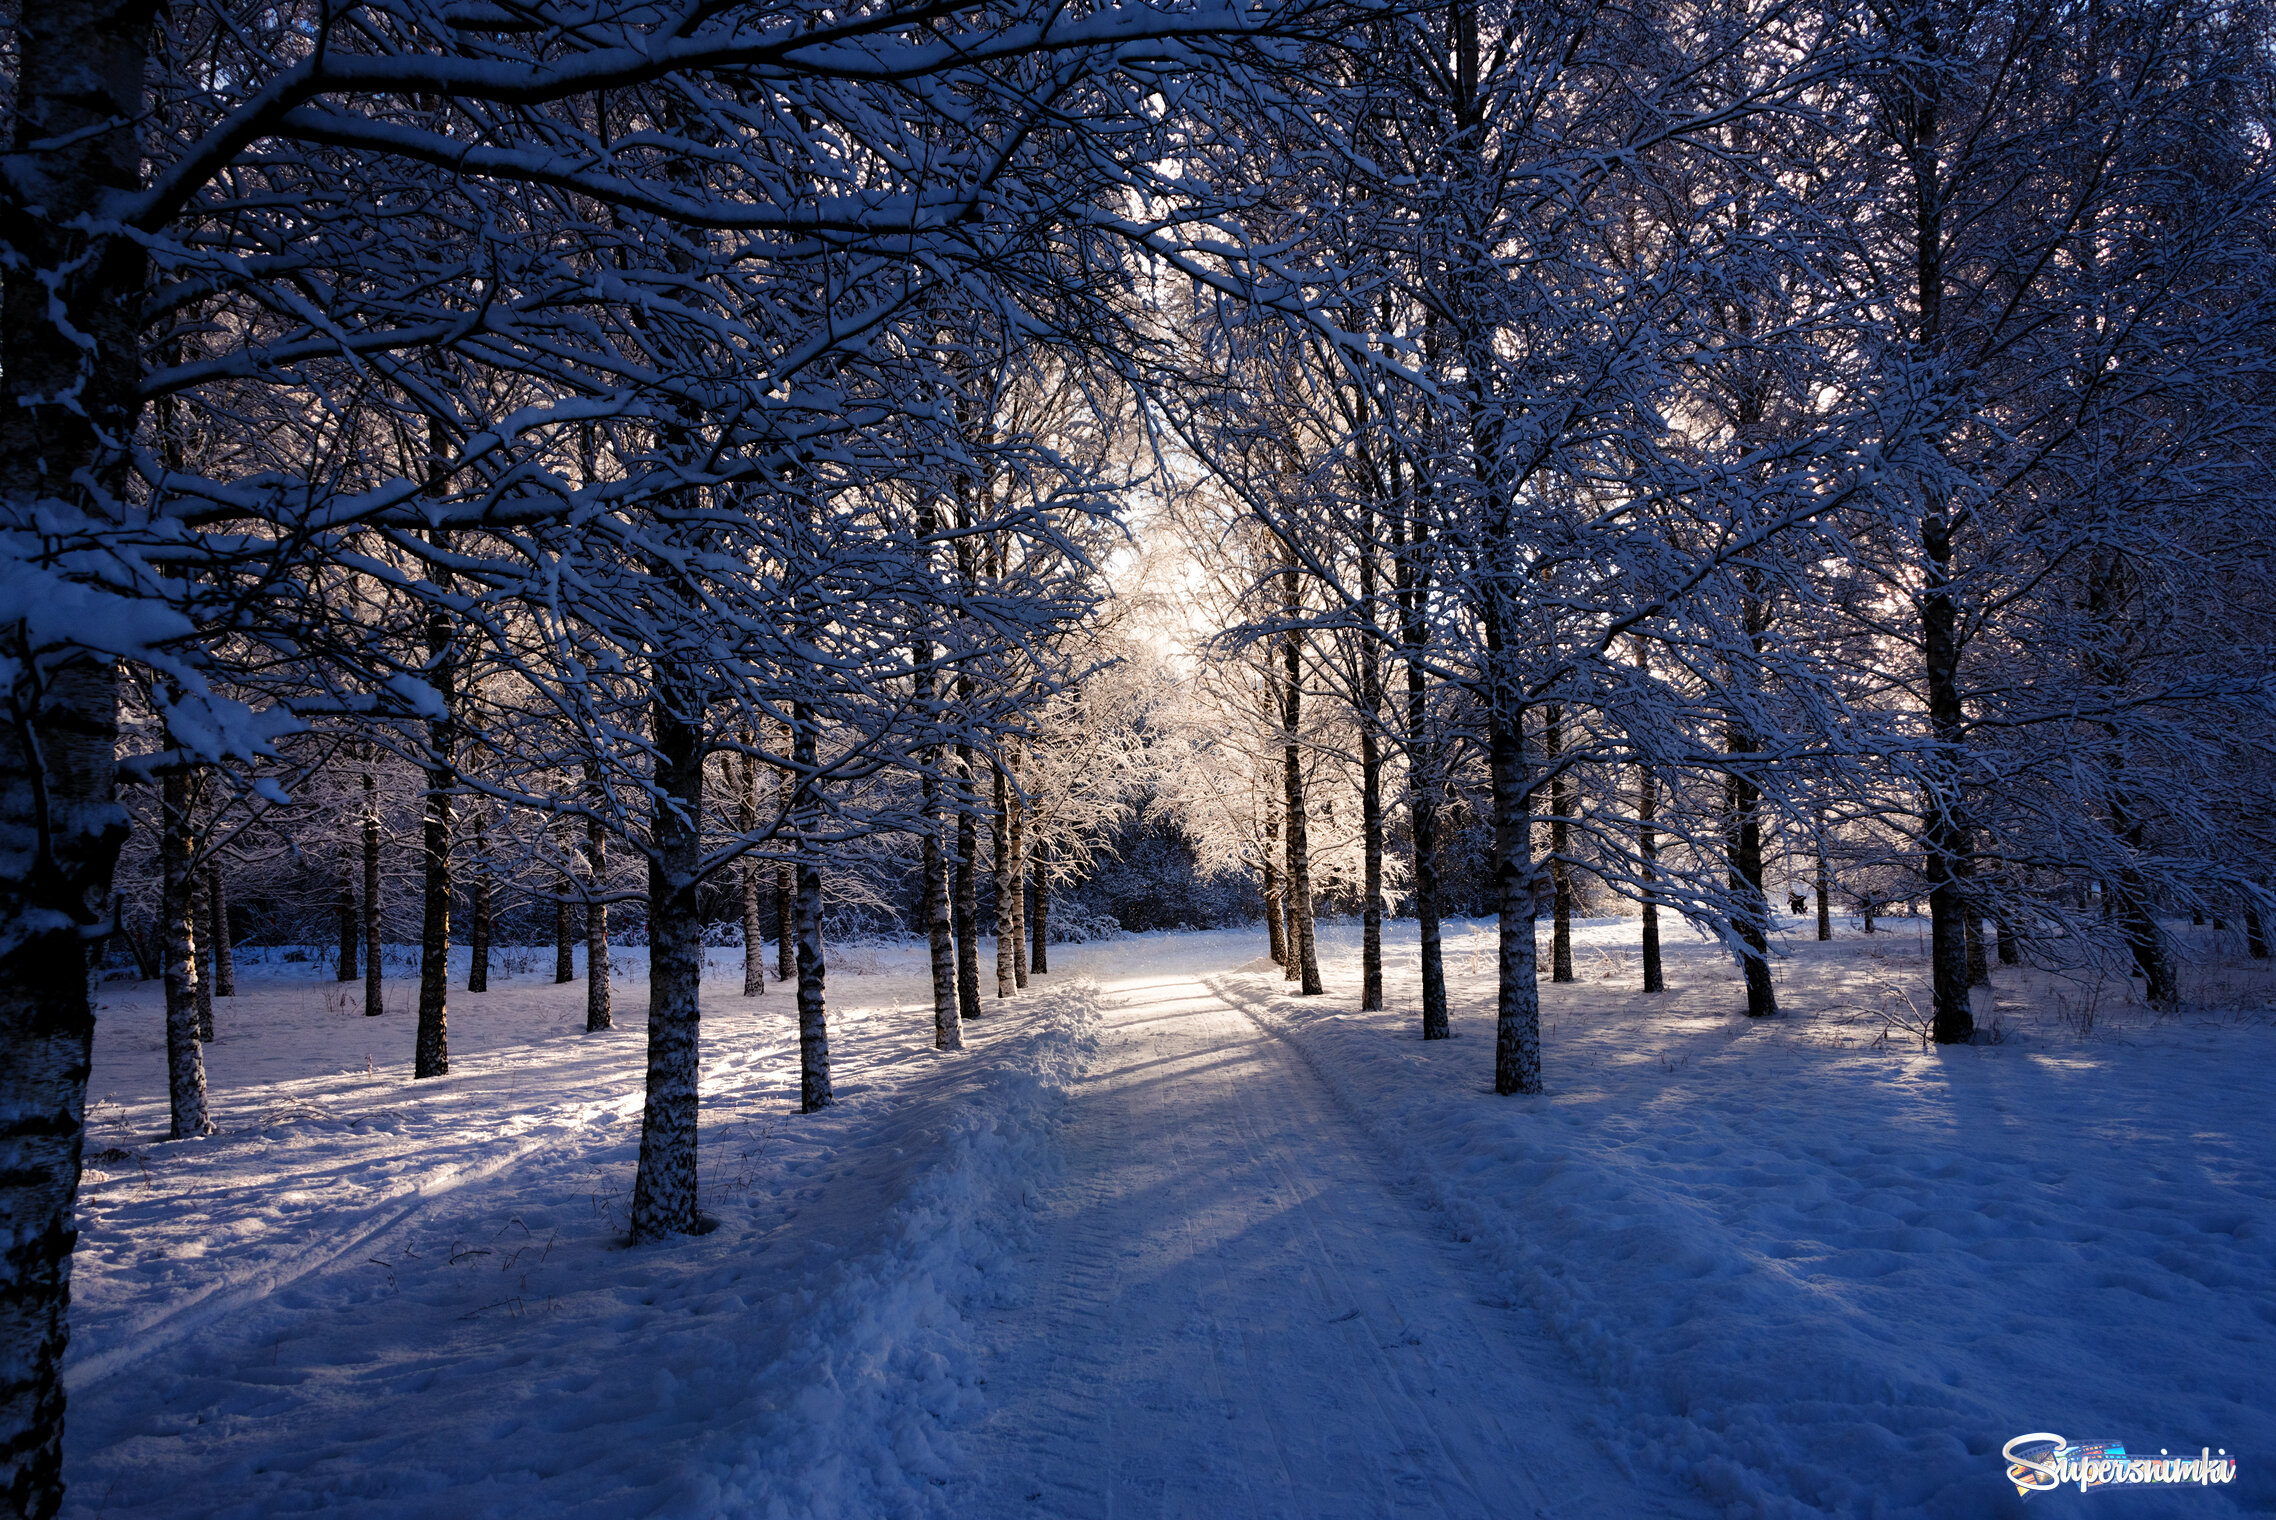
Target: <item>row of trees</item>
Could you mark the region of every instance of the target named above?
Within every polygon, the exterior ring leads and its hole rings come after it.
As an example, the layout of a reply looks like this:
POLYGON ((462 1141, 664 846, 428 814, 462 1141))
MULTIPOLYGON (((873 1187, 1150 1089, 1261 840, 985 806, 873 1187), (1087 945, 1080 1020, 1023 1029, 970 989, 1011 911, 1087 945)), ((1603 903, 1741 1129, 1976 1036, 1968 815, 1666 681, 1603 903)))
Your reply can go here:
POLYGON ((2271 766, 2276 310, 2268 18, 2214 5, 1939 3, 1836 9, 1448 5, 1367 22, 1372 46, 1318 61, 1325 86, 1258 124, 1209 135, 1194 171, 1240 189, 1241 290, 1200 290, 1159 404, 1204 481, 1183 505, 1182 535, 1212 596, 1198 646, 1217 655, 1220 721, 1252 758, 1230 807, 1274 900, 1274 953, 1308 992, 1318 987, 1308 930, 1317 761, 1331 756, 1357 793, 1366 1006, 1381 1006, 1380 920, 1396 800, 1421 927, 1423 1036, 1448 1032, 1437 930, 1449 808, 1487 822, 1500 935, 1496 1089, 1540 1089, 1535 917, 1551 917, 1551 977, 1572 978, 1568 922, 1586 885, 1640 905, 1645 989, 1659 990, 1658 915, 1669 908, 1723 935, 1745 973, 1749 1014, 1774 1014, 1766 857, 1800 848, 1822 926, 1839 880, 1863 908, 1927 899, 1936 1039, 1967 1041, 1988 957, 2129 961, 2156 1005, 2180 996, 2163 913, 2231 920, 2266 955, 2271 766))
MULTIPOLYGON (((419 782, 417 1074, 447 1072, 450 915, 508 880, 586 912, 602 960, 608 907, 637 899, 649 950, 646 1098, 632 1216, 641 1240, 696 1230, 697 1032, 707 893, 732 882, 754 946, 761 875, 789 905, 806 1107, 830 1101, 821 870, 889 834, 917 840, 941 1045, 979 1008, 978 831, 994 828, 999 990, 1019 980, 1018 860, 1054 861, 1113 813, 1091 766, 1043 750, 1042 731, 1084 721, 1135 353, 1150 341, 1129 299, 1152 249, 1175 251, 1196 200, 1169 160, 1181 80, 1266 77, 1289 41, 1334 25, 1313 8, 661 4, 608 11, 540 4, 75 1, 7 6, 0 272, 0 1032, 0 1490, 9 1513, 52 1516, 61 1504, 62 1357, 91 1028, 90 955, 121 923, 116 866, 141 814, 162 931, 177 1134, 204 1129, 196 1018, 197 884, 230 841, 315 807, 358 818, 353 886, 369 995, 379 990, 372 841, 382 771, 419 782)), ((607 1023, 606 976, 591 977, 591 1025, 607 1023)))
POLYGON ((1251 859, 1295 979, 1317 991, 1315 832, 1365 905, 1368 1002, 1381 1002, 1380 921, 1401 829, 1423 934, 1423 1032, 1447 1032, 1436 926, 1449 807, 1478 798, 1500 931, 1496 1087, 1540 1088, 1534 917, 1567 922, 1588 880, 1724 932, 1769 1013, 1765 841, 1781 831, 1931 904, 1938 1037, 1967 1038, 1970 924, 2029 954, 2120 946, 2172 998, 2160 909, 2266 912, 2270 294, 2268 19, 2188 1, 1875 0, 1870 6, 1148 1, 1110 6, 357 4, 75 0, 10 9, 0 268, 0 1070, 0 1492, 25 1515, 60 1506, 61 1358, 91 1023, 89 953, 121 924, 120 851, 151 862, 181 1133, 195 1133, 197 884, 218 851, 319 808, 374 993, 380 776, 417 783, 420 1075, 447 1071, 451 914, 517 900, 582 913, 604 960, 607 909, 636 901, 650 949, 647 1096, 632 1221, 644 1240, 695 1229, 696 1035, 708 899, 730 893, 754 948, 766 893, 788 908, 806 1106, 829 1101, 823 867, 913 849, 942 1047, 980 1007, 980 873, 993 872, 998 990, 1019 980, 1019 862, 1071 869, 1126 796, 1082 735, 1144 697, 1106 678, 1103 573, 1125 497, 1198 474, 1176 509, 1221 631, 1194 679, 1220 721, 1150 724, 1156 790, 1203 818, 1204 859, 1251 859), (1324 829, 1326 763, 1352 772, 1359 826, 1324 829))

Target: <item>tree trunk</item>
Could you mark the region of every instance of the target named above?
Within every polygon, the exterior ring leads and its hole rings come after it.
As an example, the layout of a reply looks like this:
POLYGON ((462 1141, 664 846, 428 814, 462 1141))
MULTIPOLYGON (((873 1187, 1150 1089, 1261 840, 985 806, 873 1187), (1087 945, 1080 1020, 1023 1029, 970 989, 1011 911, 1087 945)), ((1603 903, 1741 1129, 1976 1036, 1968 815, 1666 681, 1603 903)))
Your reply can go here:
POLYGON ((1011 873, 1009 807, 1007 777, 1003 766, 992 765, 993 805, 992 830, 992 871, 995 917, 996 967, 996 996, 1000 999, 1009 997, 1014 989, 1013 950, 1016 931, 1012 907, 1013 879, 1011 873))
MULTIPOLYGON (((954 886, 953 929, 956 946, 957 992, 960 1022, 981 1017, 977 903, 978 850, 975 754, 969 743, 957 743, 958 772, 955 790, 958 803, 954 886)), ((960 678, 961 694, 968 702, 971 696, 969 678, 960 678)))
MULTIPOLYGON (((1379 1011, 1384 1007, 1382 932, 1385 907, 1382 888, 1384 837, 1380 728, 1383 698, 1380 663, 1374 643, 1364 642, 1357 653, 1360 662, 1357 718, 1361 749, 1360 777, 1363 859, 1362 1011, 1379 1011)), ((1375 554, 1374 496, 1369 494, 1360 536, 1360 598, 1371 626, 1377 616, 1379 592, 1375 554)))
POLYGON ((2262 916, 2257 906, 2246 906, 2243 915, 2245 924, 2248 954, 2252 959, 2270 959, 2270 950, 2262 916))
POLYGON ((1426 753, 1414 766, 1427 774, 1410 780, 1410 811, 1414 880, 1413 892, 1418 920, 1419 954, 1419 986, 1423 1040, 1437 1040, 1451 1037, 1449 1006, 1445 988, 1436 823, 1436 796, 1426 771, 1433 761, 1426 753))
POLYGON ((342 874, 337 892, 335 905, 338 945, 336 981, 344 983, 354 980, 358 974, 359 944, 359 922, 356 896, 351 868, 352 856, 350 849, 343 840, 342 874))
MULTIPOLYGON (((775 894, 777 946, 777 981, 795 984, 797 977, 796 877, 794 865, 789 860, 777 863, 774 882, 775 894)), ((791 770, 785 768, 778 779, 778 795, 783 818, 788 819, 792 810, 797 780, 791 770)), ((785 750, 793 746, 791 729, 786 724, 781 733, 785 750)))
POLYGON ((1316 955, 1304 790, 1299 747, 1290 743, 1284 751, 1287 828, 1287 882, 1283 896, 1288 913, 1291 978, 1299 982, 1301 996, 1321 995, 1324 990, 1316 955))
POLYGON ((361 777, 365 801, 362 829, 364 977, 364 1014, 373 1018, 383 1013, 383 956, 380 889, 380 826, 375 775, 367 768, 361 777))
POLYGON ((1026 897, 1027 857, 1025 839, 1025 807, 1019 784, 1018 750, 1016 746, 1011 752, 1011 764, 1007 781, 1008 805, 1008 829, 1011 867, 1010 938, 1013 953, 1012 970, 1016 987, 1026 989, 1029 979, 1026 927, 1026 897))
MULTIPOLYGON (((1284 806, 1287 816, 1288 873, 1287 898, 1292 912, 1290 950, 1298 968, 1301 996, 1315 996, 1324 993, 1316 952, 1305 789, 1300 743, 1302 686, 1302 635, 1292 627, 1282 641, 1284 718, 1284 806)), ((1283 612, 1292 625, 1300 610, 1300 583, 1292 549, 1283 574, 1283 612)))
POLYGON ((1280 806, 1276 802, 1267 804, 1265 831, 1265 850, 1262 871, 1270 958, 1286 969, 1294 964, 1287 949, 1285 912, 1279 862, 1281 853, 1280 838, 1280 806))
POLYGON ((1995 934, 1998 960, 2004 965, 2017 965, 2020 961, 2020 951, 2019 942, 2010 919, 2003 915, 1995 918, 1995 934))
MULTIPOLYGON (((958 999, 956 951, 947 850, 942 837, 941 776, 947 752, 940 736, 943 719, 935 646, 927 628, 914 642, 912 652, 914 705, 919 720, 927 725, 927 740, 920 757, 922 915, 926 932, 932 983, 936 1050, 963 1049, 961 1012, 958 999)), ((934 540, 940 525, 936 506, 929 497, 919 511, 920 569, 929 580, 936 567, 934 540)))
POLYGON ((213 976, 210 968, 209 921, 203 872, 193 872, 189 882, 188 920, 190 927, 197 1035, 201 1042, 213 1042, 216 1033, 213 1004, 213 976))
POLYGON ((1361 795, 1363 834, 1363 924, 1362 1011, 1380 1011, 1384 1006, 1382 936, 1384 916, 1383 883, 1384 825, 1381 792, 1381 756, 1378 738, 1370 718, 1361 733, 1361 795))
POLYGON ((191 861, 194 849, 188 779, 176 769, 163 778, 159 845, 166 1040, 172 1140, 211 1133, 202 1050, 203 1039, 199 1015, 200 960, 196 924, 196 896, 191 861))
MULTIPOLYGON (((962 1026, 957 987, 956 953, 947 858, 941 836, 940 773, 945 760, 945 747, 936 738, 925 746, 920 765, 922 910, 930 958, 936 1049, 962 1050, 962 1026)), ((940 720, 931 640, 919 639, 914 650, 916 707, 923 721, 936 726, 940 720)), ((928 507, 920 529, 928 538, 937 525, 928 507)))
MULTIPOLYGON (((113 801, 116 672, 110 663, 76 659, 45 670, 41 691, 12 690, 21 718, 0 726, 0 922, 21 936, 0 957, 0 1218, 7 1226, 0 1257, 0 1514, 52 1517, 62 1502, 63 1356, 68 1336, 69 1272, 93 1028, 88 949, 107 904, 114 863, 123 833, 113 801)), ((183 1135, 206 1131, 201 1058, 188 1002, 170 986, 167 1032, 170 1073, 178 1051, 198 1074, 194 1103, 185 1111, 183 1092, 173 1091, 175 1126, 183 1135)), ((18 13, 19 36, 40 32, 40 6, 18 13)), ((167 955, 168 980, 188 973, 188 957, 167 955)), ((17 276, 9 275, 10 317, 17 318, 17 276)), ((7 365, 18 362, 0 337, 7 365)))
POLYGON ((936 1049, 954 1050, 963 1048, 957 981, 956 951, 947 877, 948 868, 940 834, 937 769, 941 761, 940 746, 932 746, 922 779, 923 827, 922 837, 923 911, 931 963, 936 1049))
POLYGON ((1971 987, 1989 987, 1990 980, 1982 915, 1971 906, 1965 917, 1965 947, 1968 982, 1971 987))
POLYGON ((211 957, 214 969, 213 996, 225 998, 235 997, 235 984, 232 939, 225 873, 217 864, 208 868, 206 874, 207 920, 210 924, 211 957))
POLYGON ((1832 925, 1830 907, 1830 892, 1831 878, 1821 819, 1815 854, 1815 890, 1817 939, 1822 942, 1832 940, 1832 925))
POLYGON ((1544 764, 1550 768, 1551 852, 1549 863, 1553 893, 1553 925, 1551 943, 1552 983, 1567 984, 1575 981, 1571 945, 1571 925, 1573 898, 1568 857, 1570 789, 1561 768, 1563 749, 1563 716, 1561 704, 1550 704, 1544 711, 1543 738, 1544 764))
POLYGON ((776 974, 778 982, 796 983, 796 890, 796 868, 790 861, 777 861, 773 881, 777 953, 776 974))
POLYGON ((1542 1089, 1536 928, 1535 865, 1532 854, 1528 769, 1522 735, 1523 710, 1510 692, 1496 692, 1489 711, 1489 754, 1493 802, 1494 864, 1498 918, 1498 961, 1495 1084, 1497 1094, 1538 1094, 1542 1089))
POLYGON ((555 906, 555 943, 556 953, 555 984, 564 984, 574 980, 574 919, 570 901, 575 885, 564 875, 559 886, 560 895, 555 906))
POLYGON ((1048 974, 1047 956, 1049 900, 1050 894, 1048 853, 1040 853, 1031 875, 1033 904, 1030 926, 1032 971, 1038 975, 1048 974))
MULTIPOLYGON (((702 743, 705 700, 695 681, 684 673, 660 672, 652 708, 656 788, 648 869, 649 1007, 644 1107, 630 1231, 635 1242, 695 1232, 702 1226, 698 1209, 700 986, 704 955, 699 893, 705 760, 702 743)), ((596 970, 589 982, 605 986, 606 974, 596 970)))
POLYGON ((1778 1012, 1767 954, 1768 903, 1763 884, 1764 873, 1758 789, 1745 768, 1745 757, 1758 749, 1752 734, 1735 722, 1728 731, 1726 748, 1736 761, 1727 782, 1729 872, 1726 881, 1733 898, 1734 928, 1742 947, 1741 962, 1747 993, 1748 1017, 1771 1017, 1778 1012))
POLYGON ((1405 735, 1413 875, 1413 895, 1418 920, 1420 1008, 1423 1040, 1447 1039, 1451 1033, 1444 977, 1437 850, 1435 748, 1429 741, 1427 674, 1423 657, 1428 635, 1423 613, 1424 579, 1417 552, 1422 542, 1419 520, 1410 530, 1411 498, 1407 485, 1398 482, 1394 491, 1401 508, 1394 519, 1394 579, 1400 614, 1406 685, 1405 735))
MULTIPOLYGON (((765 958, 763 896, 760 864, 747 854, 737 868, 743 955, 743 995, 760 997, 765 991, 765 958)), ((729 757, 730 768, 741 765, 742 783, 738 790, 738 829, 746 841, 758 830, 759 766, 755 756, 746 755, 739 760, 729 757)), ((742 737, 746 746, 752 743, 753 737, 747 730, 742 737)))
MULTIPOLYGON (((1770 911, 1764 886, 1763 844, 1759 790, 1751 757, 1761 752, 1761 742, 1735 706, 1726 725, 1728 835, 1726 843, 1728 863, 1727 885, 1734 899, 1735 929, 1742 948, 1741 962, 1747 993, 1747 1015, 1752 1018, 1776 1016, 1778 1011, 1768 958, 1767 935, 1770 911)), ((1766 649, 1771 620, 1768 601, 1759 595, 1754 572, 1747 572, 1743 617, 1752 652, 1758 659, 1766 649)))
MULTIPOLYGON (((93 1021, 89 950, 110 915, 114 865, 127 831, 115 797, 119 671, 111 657, 47 646, 20 608, 0 630, 9 658, 0 704, 0 985, 0 1442, 0 1514, 48 1520, 62 1505, 63 1356, 93 1021)), ((116 207, 140 185, 151 6, 132 0, 55 0, 15 8, 6 262, 0 270, 0 523, 14 555, 36 554, 46 524, 80 519, 107 524, 128 492, 125 448, 137 434, 147 262, 116 207)), ((50 606, 51 628, 69 622, 50 606)))
MULTIPOLYGON (((1972 836, 1961 808, 1962 755, 1966 739, 1959 675, 1961 649, 1959 606, 1952 585, 1952 526, 1940 485, 1931 489, 1920 532, 1925 553, 1925 588, 1920 600, 1926 686, 1931 733, 1939 748, 1930 754, 1923 835, 1925 875, 1930 886, 1932 1033, 1937 1044, 1963 1043, 1972 1038, 1975 1026, 1968 996, 1965 867, 1972 851, 1972 836)), ((1920 224, 1919 278, 1924 346, 1937 339, 1941 291, 1940 206, 1932 168, 1917 187, 1920 224)))
MULTIPOLYGON (((455 691, 451 621, 440 607, 427 613, 428 679, 442 701, 443 716, 428 723, 428 748, 432 754, 426 798, 426 817, 418 830, 424 893, 419 928, 419 1049, 411 1076, 447 1076, 451 1069, 451 788, 458 781, 452 766, 458 731, 450 711, 455 691)), ((430 440, 430 458, 437 447, 430 440)))
POLYGON ((470 963, 466 986, 469 993, 486 992, 491 955, 493 903, 493 874, 487 851, 485 813, 478 809, 472 816, 473 878, 469 891, 469 931, 470 963))
POLYGON ((2145 996, 2152 1007, 2165 1010, 2179 1006, 2178 983, 2173 963, 2151 908, 2146 890, 2138 875, 2131 875, 2124 883, 2122 914, 2127 937, 2145 986, 2145 996))
MULTIPOLYGON (((2179 1005, 2178 983, 2173 962, 2154 914, 2152 900, 2142 876, 2129 862, 2121 871, 2115 910, 2145 985, 2146 998, 2153 1007, 2166 1011, 2179 1005)), ((2109 803, 2112 827, 2133 851, 2143 844, 2140 823, 2130 815, 2130 803, 2114 786, 2109 803)), ((2105 904, 2113 901, 2106 888, 2105 904)))
POLYGON ((1654 885, 1658 853, 1658 832, 1656 828, 1658 778, 1648 765, 1638 764, 1638 838, 1642 884, 1641 899, 1641 929, 1642 991, 1655 995, 1665 990, 1660 937, 1659 910, 1654 885))
POLYGON ((802 703, 794 706, 795 734, 794 758, 801 782, 797 802, 797 887, 798 1003, 801 1067, 801 1112, 814 1113, 833 1101, 826 1018, 825 979, 821 925, 823 898, 819 853, 814 836, 819 832, 820 812, 814 777, 818 763, 818 726, 812 711, 802 703))
POLYGON ((1301 957, 1298 949, 1299 933, 1296 917, 1297 898, 1293 881, 1286 871, 1287 854, 1284 846, 1282 903, 1284 924, 1283 937, 1289 952, 1289 958, 1284 969, 1284 980, 1301 984, 1301 957))
POLYGON ((603 1031, 612 1027, 611 975, 612 969, 609 942, 608 905, 597 898, 604 889, 607 869, 607 835, 598 817, 588 819, 585 848, 589 891, 584 924, 587 955, 587 1032, 603 1031))
POLYGON ((123 915, 116 929, 117 936, 124 941, 136 963, 138 980, 146 982, 158 979, 161 973, 154 950, 152 937, 123 921, 123 915))
MULTIPOLYGON (((2135 863, 2147 847, 2142 821, 2134 813, 2124 778, 2125 757, 2116 725, 2105 725, 2109 745, 2105 754, 2107 826, 2125 854, 2114 896, 2106 879, 2103 884, 2105 915, 2119 921, 2145 982, 2149 1003, 2162 1011, 2179 1005, 2178 982, 2169 952, 2154 915, 2154 907, 2147 885, 2135 863)), ((2111 630, 2117 618, 2126 570, 2122 558, 2114 554, 2095 563, 2089 581, 2089 610, 2098 626, 2111 630)), ((2115 647, 2114 629, 2111 641, 2099 654, 2090 654, 2099 683, 2115 692, 2127 674, 2115 647)))
POLYGON ((447 792, 430 791, 422 833, 424 875, 420 989, 414 1075, 418 1078, 438 1077, 448 1073, 447 1022, 447 958, 450 940, 450 883, 449 842, 452 803, 447 792))

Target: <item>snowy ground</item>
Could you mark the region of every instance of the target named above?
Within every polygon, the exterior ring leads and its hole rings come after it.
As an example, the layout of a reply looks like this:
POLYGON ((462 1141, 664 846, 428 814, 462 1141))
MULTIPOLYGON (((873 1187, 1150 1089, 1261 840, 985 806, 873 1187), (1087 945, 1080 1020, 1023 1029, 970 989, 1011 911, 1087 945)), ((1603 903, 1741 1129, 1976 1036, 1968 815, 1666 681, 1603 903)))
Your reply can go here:
POLYGON ((529 958, 498 992, 452 995, 453 1075, 411 1083, 409 1017, 362 1018, 359 987, 312 979, 313 966, 247 967, 208 1056, 221 1135, 168 1145, 155 988, 107 987, 75 1292, 69 1461, 74 1516, 792 1516, 1994 1514, 2057 1509, 2209 1516, 2276 1511, 2276 1040, 2266 976, 2233 964, 2198 976, 2199 1012, 2171 1020, 2032 974, 2001 972, 2000 1044, 1926 1053, 1901 1026, 1922 973, 1916 924, 1792 946, 1779 971, 1788 1018, 1748 1025, 1728 962, 1688 937, 1670 947, 1670 995, 1636 996, 1630 923, 1581 930, 1581 986, 1545 988, 1547 1098, 1492 1096, 1486 935, 1450 934, 1458 1039, 1414 1037, 1412 925, 1394 926, 1390 1012, 1356 1013, 1356 932, 1323 930, 1327 998, 1287 997, 1255 934, 1153 936, 1054 951, 1064 969, 975 1027, 964 1057, 936 1056, 915 952, 849 949, 832 966, 838 1107, 801 1119, 789 998, 743 999, 724 953, 705 997, 705 1238, 634 1250, 620 1244, 638 1126, 643 994, 637 959, 616 984, 617 1030, 582 1033, 582 982, 556 989, 529 958), (2017 1497, 1999 1478, 1999 1444, 2041 1429, 2148 1450, 2224 1447, 2242 1462, 2228 1490, 2017 1497))

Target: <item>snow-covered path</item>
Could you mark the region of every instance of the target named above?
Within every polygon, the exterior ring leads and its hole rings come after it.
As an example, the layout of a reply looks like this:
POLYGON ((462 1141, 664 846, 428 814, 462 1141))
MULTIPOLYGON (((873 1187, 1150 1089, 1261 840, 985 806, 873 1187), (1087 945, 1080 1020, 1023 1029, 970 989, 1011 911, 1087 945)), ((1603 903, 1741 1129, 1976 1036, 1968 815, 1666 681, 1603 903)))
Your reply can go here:
POLYGON ((1395 1181, 1294 1049, 1184 975, 1158 975, 1109 984, 1100 1047, 1067 1110, 1064 1175, 1043 1193, 1033 1304, 997 1313, 985 1365, 989 1414, 968 1439, 994 1490, 964 1514, 1080 1516, 1636 1516, 1710 1513, 1652 1476, 1627 1473, 1575 1431, 1569 1414, 1587 1397, 1553 1348, 1527 1335, 1466 1246, 1395 1181))
POLYGON ((1932 1052, 1889 1037, 1873 1006, 1924 976, 1925 937, 1891 933, 1784 945, 1781 1020, 1744 1021, 1735 971, 1711 941, 1672 944, 1665 996, 1633 992, 1632 925, 1607 919, 1576 930, 1587 980, 1544 989, 1545 1095, 1520 1102, 1491 1094, 1490 935, 1451 928, 1452 1041, 1417 1039, 1413 926, 1389 934, 1386 1013, 1357 1011, 1357 929, 1321 926, 1325 997, 1296 998, 1249 932, 1164 933, 1054 949, 1055 972, 974 1024, 963 1053, 933 1051, 925 947, 844 947, 832 985, 837 1104, 797 1114, 797 1021, 780 988, 750 999, 725 952, 706 993, 703 1236, 628 1250, 621 1215, 637 1145, 644 1016, 636 965, 619 978, 616 1030, 585 1034, 582 984, 550 985, 542 962, 454 1005, 452 1075, 413 1081, 406 1019, 366 1020, 359 997, 298 961, 244 981, 208 1051, 220 1134, 169 1143, 155 984, 107 986, 74 1287, 68 1520, 254 1520, 315 1511, 356 1520, 1086 1520, 1143 1516, 2029 1516, 2001 1475, 2001 1442, 2027 1431, 2242 1456, 2233 1485, 2095 1496, 2098 1512, 2185 1517, 2276 1513, 2276 1183, 2267 1142, 2276 987, 2265 968, 2207 959, 2189 1014, 2168 1018, 2039 973, 1999 972, 2004 1042, 1932 1052))

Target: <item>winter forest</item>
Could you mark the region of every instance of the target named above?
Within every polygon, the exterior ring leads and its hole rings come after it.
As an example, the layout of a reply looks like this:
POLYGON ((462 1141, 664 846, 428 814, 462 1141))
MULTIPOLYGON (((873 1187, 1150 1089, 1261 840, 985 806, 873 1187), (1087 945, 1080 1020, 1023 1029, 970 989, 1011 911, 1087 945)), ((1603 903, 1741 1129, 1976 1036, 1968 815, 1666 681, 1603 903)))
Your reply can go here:
POLYGON ((2206 0, 632 0, 0 0, 0 1381, 0 1489, 11 1517, 364 1516, 1961 1516, 2019 1514, 2065 1483, 2140 1516, 2265 1513, 2276 1488, 2276 12, 2206 0))

